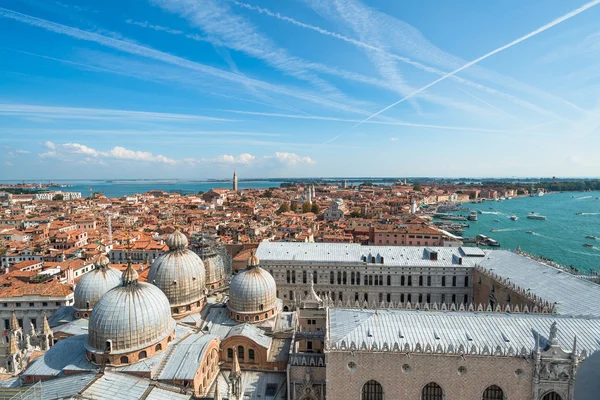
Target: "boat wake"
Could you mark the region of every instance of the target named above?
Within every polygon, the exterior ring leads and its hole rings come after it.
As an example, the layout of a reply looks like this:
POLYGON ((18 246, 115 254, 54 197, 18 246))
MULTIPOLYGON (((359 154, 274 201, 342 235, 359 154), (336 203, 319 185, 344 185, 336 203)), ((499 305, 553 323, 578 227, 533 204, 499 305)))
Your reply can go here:
POLYGON ((504 229, 498 229, 494 231, 499 232, 508 232, 517 231, 521 231, 524 229, 512 228, 506 228, 504 229))
MULTIPOLYGON (((598 254, 594 254, 589 252, 573 251, 572 250, 564 249, 564 251, 574 254, 589 256, 600 257, 600 252, 598 254)), ((593 250, 599 251, 597 248, 593 248, 593 250)))
POLYGON ((585 199, 592 198, 592 196, 581 196, 583 197, 578 197, 574 199, 579 200, 585 199))
POLYGON ((482 214, 498 215, 502 215, 503 213, 496 211, 482 211, 482 214))
POLYGON ((585 213, 587 212, 583 212, 580 214, 577 215, 600 215, 600 213, 595 212, 585 213))

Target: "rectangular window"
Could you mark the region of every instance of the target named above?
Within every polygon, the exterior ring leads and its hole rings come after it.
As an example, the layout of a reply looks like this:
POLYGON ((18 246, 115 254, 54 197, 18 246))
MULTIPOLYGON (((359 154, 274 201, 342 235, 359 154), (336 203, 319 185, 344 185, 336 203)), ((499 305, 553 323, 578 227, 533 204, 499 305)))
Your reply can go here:
POLYGON ((441 285, 443 287, 447 286, 446 285, 446 277, 444 276, 442 276, 441 285))
POLYGON ((21 303, 20 302, 16 302, 18 303, 15 303, 16 308, 17 307, 21 307, 21 303))
POLYGON ((55 302, 56 306, 60 307, 61 306, 61 302, 56 302, 56 304, 55 302))
POLYGON ((412 276, 409 275, 408 278, 408 286, 412 286, 412 276))
POLYGON ((10 328, 10 321, 9 319, 5 319, 4 322, 4 329, 7 330, 10 328))
POLYGON ((313 349, 313 345, 312 341, 308 340, 310 341, 307 341, 307 350, 311 350, 313 349))
POLYGON ((467 275, 464 280, 464 286, 467 287, 469 286, 469 278, 467 275))
POLYGON ((29 302, 29 307, 34 307, 35 305, 35 303, 31 302, 29 302))

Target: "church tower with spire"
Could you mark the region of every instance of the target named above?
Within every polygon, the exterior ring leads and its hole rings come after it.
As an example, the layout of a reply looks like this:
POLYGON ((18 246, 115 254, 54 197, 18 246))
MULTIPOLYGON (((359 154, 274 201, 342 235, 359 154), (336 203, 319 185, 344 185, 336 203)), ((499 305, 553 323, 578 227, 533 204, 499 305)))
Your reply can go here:
POLYGON ((234 169, 233 180, 233 191, 238 191, 238 180, 236 171, 234 169))

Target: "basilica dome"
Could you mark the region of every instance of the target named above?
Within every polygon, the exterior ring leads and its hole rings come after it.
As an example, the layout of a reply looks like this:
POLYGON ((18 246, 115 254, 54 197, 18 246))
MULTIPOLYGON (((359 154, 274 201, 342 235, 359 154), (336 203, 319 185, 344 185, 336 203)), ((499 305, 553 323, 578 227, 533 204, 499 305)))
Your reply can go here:
POLYGON ((109 260, 105 255, 101 255, 95 263, 95 269, 87 273, 79 280, 75 288, 74 295, 74 302, 75 314, 77 318, 87 317, 101 297, 110 290, 121 284, 121 272, 118 270, 109 266, 109 260))
POLYGON ((247 267, 232 278, 229 290, 229 296, 228 307, 231 317, 236 320, 253 322, 262 320, 274 316, 278 302, 276 295, 276 284, 274 279, 271 274, 259 266, 259 260, 254 253, 248 258, 247 267))
POLYGON ((177 230, 167 238, 166 243, 169 248, 168 252, 160 256, 153 262, 148 275, 148 281, 160 289, 168 298, 174 316, 181 316, 200 309, 205 300, 205 268, 203 262, 199 256, 187 248, 188 240, 184 234, 177 230))
POLYGON ((99 358, 105 357, 105 361, 110 365, 127 364, 152 355, 166 348, 169 342, 174 338, 175 322, 171 316, 169 302, 163 292, 153 285, 138 282, 138 275, 130 263, 128 267, 123 273, 121 285, 109 291, 98 301, 91 314, 88 330, 88 343, 86 347, 91 360, 100 364, 99 358))

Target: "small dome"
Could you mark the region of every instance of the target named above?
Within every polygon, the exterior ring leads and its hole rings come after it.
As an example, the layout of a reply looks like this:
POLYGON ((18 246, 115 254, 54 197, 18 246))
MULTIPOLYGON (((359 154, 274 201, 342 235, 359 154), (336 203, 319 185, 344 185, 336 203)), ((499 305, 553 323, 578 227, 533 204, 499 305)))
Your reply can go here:
POLYGON ((173 234, 169 235, 166 240, 166 243, 170 250, 177 250, 186 249, 188 245, 188 240, 186 236, 180 231, 176 230, 173 234))
POLYGON ((177 231, 166 240, 169 247, 168 252, 160 256, 152 263, 148 276, 148 282, 152 283, 162 290, 167 297, 172 307, 192 304, 202 300, 204 296, 205 284, 205 267, 200 257, 190 250, 186 248, 188 242, 186 237, 181 232, 177 231))
POLYGON ((275 281, 271 274, 258 266, 258 258, 253 254, 248 260, 248 267, 240 272, 232 278, 229 290, 229 296, 228 307, 231 311, 245 313, 258 313, 273 309, 277 306, 276 287, 275 281))
POLYGON ((215 257, 207 257, 204 262, 206 273, 206 283, 207 285, 222 281, 224 278, 224 271, 223 264, 215 257))
POLYGON ((83 276, 78 282, 75 288, 74 295, 74 307, 78 310, 85 310, 90 311, 105 293, 121 284, 121 271, 109 266, 109 261, 107 257, 103 255, 98 258, 95 264, 95 268, 83 276))
POLYGON ((88 330, 88 343, 86 347, 89 351, 102 354, 107 347, 107 342, 110 342, 111 354, 127 353, 143 349, 158 343, 173 332, 175 328, 175 322, 171 317, 170 306, 167 298, 158 288, 150 284, 137 282, 137 274, 130 265, 123 274, 123 280, 121 285, 109 291, 98 301, 91 314, 88 330))

